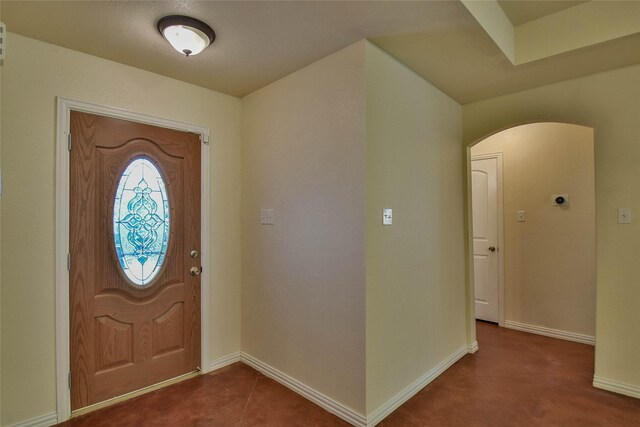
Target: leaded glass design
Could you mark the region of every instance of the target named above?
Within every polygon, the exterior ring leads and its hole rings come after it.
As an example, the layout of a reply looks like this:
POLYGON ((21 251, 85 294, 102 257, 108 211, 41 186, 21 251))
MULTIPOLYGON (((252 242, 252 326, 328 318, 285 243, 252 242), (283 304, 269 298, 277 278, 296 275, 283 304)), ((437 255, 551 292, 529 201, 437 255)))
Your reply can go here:
POLYGON ((169 236, 170 217, 169 202, 164 181, 157 167, 145 157, 141 157, 132 161, 127 167, 120 178, 115 197, 113 215, 113 228, 116 253, 121 267, 126 275, 136 286, 147 286, 156 275, 162 266, 166 254, 169 236))

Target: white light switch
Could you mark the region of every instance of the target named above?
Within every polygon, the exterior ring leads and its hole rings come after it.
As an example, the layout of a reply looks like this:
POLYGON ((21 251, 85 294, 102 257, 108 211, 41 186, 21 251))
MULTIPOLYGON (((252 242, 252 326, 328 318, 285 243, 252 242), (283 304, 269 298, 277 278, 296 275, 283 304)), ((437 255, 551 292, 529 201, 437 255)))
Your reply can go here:
POLYGON ((621 224, 630 224, 632 221, 632 213, 631 208, 618 208, 617 212, 618 214, 618 223, 621 224))
POLYGON ((274 224, 274 209, 261 209, 261 224, 268 224, 266 225, 274 224))
POLYGON ((384 208, 383 211, 383 222, 382 220, 383 225, 392 225, 393 222, 392 217, 392 209, 390 208, 384 208))
POLYGON ((516 214, 516 220, 519 222, 525 222, 525 211, 517 211, 516 214))

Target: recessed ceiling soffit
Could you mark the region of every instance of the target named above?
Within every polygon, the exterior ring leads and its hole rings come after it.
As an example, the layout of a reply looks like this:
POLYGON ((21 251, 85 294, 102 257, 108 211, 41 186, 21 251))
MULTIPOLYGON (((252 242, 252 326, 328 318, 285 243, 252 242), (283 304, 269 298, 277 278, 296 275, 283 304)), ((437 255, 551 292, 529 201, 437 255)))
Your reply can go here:
POLYGON ((542 17, 514 26, 497 0, 476 1, 472 0, 460 0, 513 65, 520 65, 557 55, 611 41, 625 37, 640 34, 640 1, 587 1, 542 17))

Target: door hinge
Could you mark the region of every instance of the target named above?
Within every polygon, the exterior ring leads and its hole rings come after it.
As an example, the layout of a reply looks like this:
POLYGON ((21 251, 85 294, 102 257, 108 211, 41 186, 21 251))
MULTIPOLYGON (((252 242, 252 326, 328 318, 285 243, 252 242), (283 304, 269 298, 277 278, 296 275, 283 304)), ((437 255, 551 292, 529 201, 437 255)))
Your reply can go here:
POLYGON ((69 252, 67 255, 67 270, 70 271, 71 271, 71 256, 69 252))
POLYGON ((72 134, 68 133, 68 151, 71 151, 72 146, 71 135, 72 134))
POLYGON ((68 374, 68 388, 71 389, 72 385, 72 375, 70 371, 68 374))

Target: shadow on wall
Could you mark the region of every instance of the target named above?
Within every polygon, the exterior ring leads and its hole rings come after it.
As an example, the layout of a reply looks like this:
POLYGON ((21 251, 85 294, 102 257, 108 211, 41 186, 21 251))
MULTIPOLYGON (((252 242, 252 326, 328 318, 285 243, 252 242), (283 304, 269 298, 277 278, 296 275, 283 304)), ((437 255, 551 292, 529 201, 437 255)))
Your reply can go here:
MULTIPOLYGON (((494 292, 498 295, 497 305, 502 305, 505 326, 582 342, 594 343, 596 295, 594 135, 592 128, 565 123, 534 123, 511 128, 486 137, 470 149, 471 158, 486 158, 495 153, 501 154, 502 166, 502 203, 497 202, 497 214, 502 210, 503 225, 497 225, 500 255, 495 257, 495 274, 490 265, 482 264, 482 256, 474 254, 474 277, 477 313, 482 313, 483 307, 478 305, 494 292), (556 199, 560 195, 566 200, 559 204, 556 199), (502 266, 497 262, 501 257, 504 261, 502 266)), ((478 213, 478 194, 473 194, 473 226, 476 233, 485 234, 485 221, 499 221, 490 214, 488 218, 478 213)), ((472 177, 474 190, 483 186, 472 177)), ((477 248, 480 236, 473 235, 477 248)))

